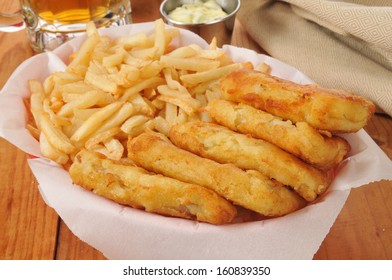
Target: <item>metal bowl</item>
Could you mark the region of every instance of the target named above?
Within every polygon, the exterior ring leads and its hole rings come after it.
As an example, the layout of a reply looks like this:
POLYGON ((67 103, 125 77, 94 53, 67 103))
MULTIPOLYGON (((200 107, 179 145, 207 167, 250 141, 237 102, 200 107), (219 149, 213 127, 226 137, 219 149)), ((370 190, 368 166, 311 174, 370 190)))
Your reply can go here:
POLYGON ((220 47, 224 44, 230 44, 231 40, 231 37, 234 25, 236 14, 240 8, 240 0, 216 0, 216 1, 228 15, 222 18, 207 22, 208 23, 187 23, 176 21, 168 17, 169 13, 176 8, 183 5, 195 2, 195 0, 164 0, 160 7, 160 12, 164 20, 170 25, 189 30, 197 34, 210 43, 215 36, 220 47))

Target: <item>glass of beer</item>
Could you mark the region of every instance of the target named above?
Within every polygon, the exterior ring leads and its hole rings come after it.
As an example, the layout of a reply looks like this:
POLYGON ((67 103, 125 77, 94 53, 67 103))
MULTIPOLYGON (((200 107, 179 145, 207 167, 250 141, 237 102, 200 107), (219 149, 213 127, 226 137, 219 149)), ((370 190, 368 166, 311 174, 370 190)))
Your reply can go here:
POLYGON ((131 0, 19 0, 21 9, 18 13, 10 15, 0 14, 0 31, 11 32, 26 28, 33 48, 37 52, 52 50, 66 41, 80 34, 85 31, 87 22, 93 21, 97 28, 128 24, 132 22, 131 15, 131 0))

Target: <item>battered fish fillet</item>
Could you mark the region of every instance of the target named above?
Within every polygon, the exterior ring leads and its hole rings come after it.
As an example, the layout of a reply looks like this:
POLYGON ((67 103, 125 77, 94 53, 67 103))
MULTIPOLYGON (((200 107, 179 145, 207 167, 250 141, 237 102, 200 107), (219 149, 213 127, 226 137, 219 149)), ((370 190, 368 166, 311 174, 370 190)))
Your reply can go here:
POLYGON ((349 143, 343 138, 336 136, 325 136, 305 122, 298 122, 292 125, 291 121, 284 121, 280 118, 242 103, 235 103, 224 100, 215 99, 210 101, 206 109, 214 121, 232 130, 251 135, 256 138, 265 140, 298 157, 304 161, 322 170, 328 170, 338 165, 343 159, 350 149, 349 143))
POLYGON ((231 73, 220 80, 220 86, 223 98, 230 101, 246 103, 254 107, 293 122, 307 122, 313 127, 322 130, 326 130, 336 133, 355 132, 364 127, 373 114, 375 110, 374 104, 362 97, 354 95, 342 90, 324 88, 314 85, 301 85, 285 80, 257 71, 244 68, 231 73))
POLYGON ((203 187, 193 184, 186 183, 160 175, 152 174, 141 168, 124 164, 106 159, 95 153, 83 150, 76 155, 74 163, 71 166, 69 171, 73 182, 99 195, 125 205, 155 213, 189 219, 195 219, 213 224, 221 224, 230 223, 236 215, 236 208, 229 202, 212 191, 203 187))
POLYGON ((300 195, 308 201, 313 201, 318 195, 323 193, 328 188, 330 181, 326 175, 276 146, 270 143, 260 139, 256 139, 246 135, 234 132, 222 126, 211 123, 197 121, 176 125, 171 128, 169 135, 170 140, 177 146, 188 151, 221 163, 230 163, 234 164, 242 169, 254 169, 271 178, 275 179, 285 185, 291 186, 300 195))
POLYGON ((161 134, 150 132, 146 132, 132 139, 128 143, 128 157, 146 169, 186 182, 197 184, 206 187, 215 191, 222 196, 236 204, 266 216, 281 216, 297 210, 305 205, 305 201, 298 195, 281 184, 268 178, 257 171, 244 171, 232 164, 221 164, 209 159, 201 157, 177 147, 161 134))

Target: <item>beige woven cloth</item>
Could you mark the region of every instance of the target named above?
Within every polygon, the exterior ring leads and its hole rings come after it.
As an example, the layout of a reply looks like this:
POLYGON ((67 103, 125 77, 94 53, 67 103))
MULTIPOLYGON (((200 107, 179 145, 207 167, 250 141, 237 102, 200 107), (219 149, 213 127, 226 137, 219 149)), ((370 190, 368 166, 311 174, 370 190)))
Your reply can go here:
POLYGON ((257 43, 269 54, 295 67, 306 74, 317 83, 325 87, 342 88, 372 100, 382 110, 392 116, 392 0, 275 0, 241 0, 242 5, 237 17, 257 43))

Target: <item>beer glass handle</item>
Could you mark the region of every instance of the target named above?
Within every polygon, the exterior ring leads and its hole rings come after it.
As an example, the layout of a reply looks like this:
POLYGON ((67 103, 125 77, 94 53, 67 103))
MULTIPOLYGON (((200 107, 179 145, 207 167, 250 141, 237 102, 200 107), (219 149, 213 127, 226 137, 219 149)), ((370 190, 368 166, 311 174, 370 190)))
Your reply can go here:
POLYGON ((20 11, 15 13, 11 14, 0 13, 0 32, 15 32, 21 30, 25 28, 25 24, 23 20, 23 17, 20 11))

